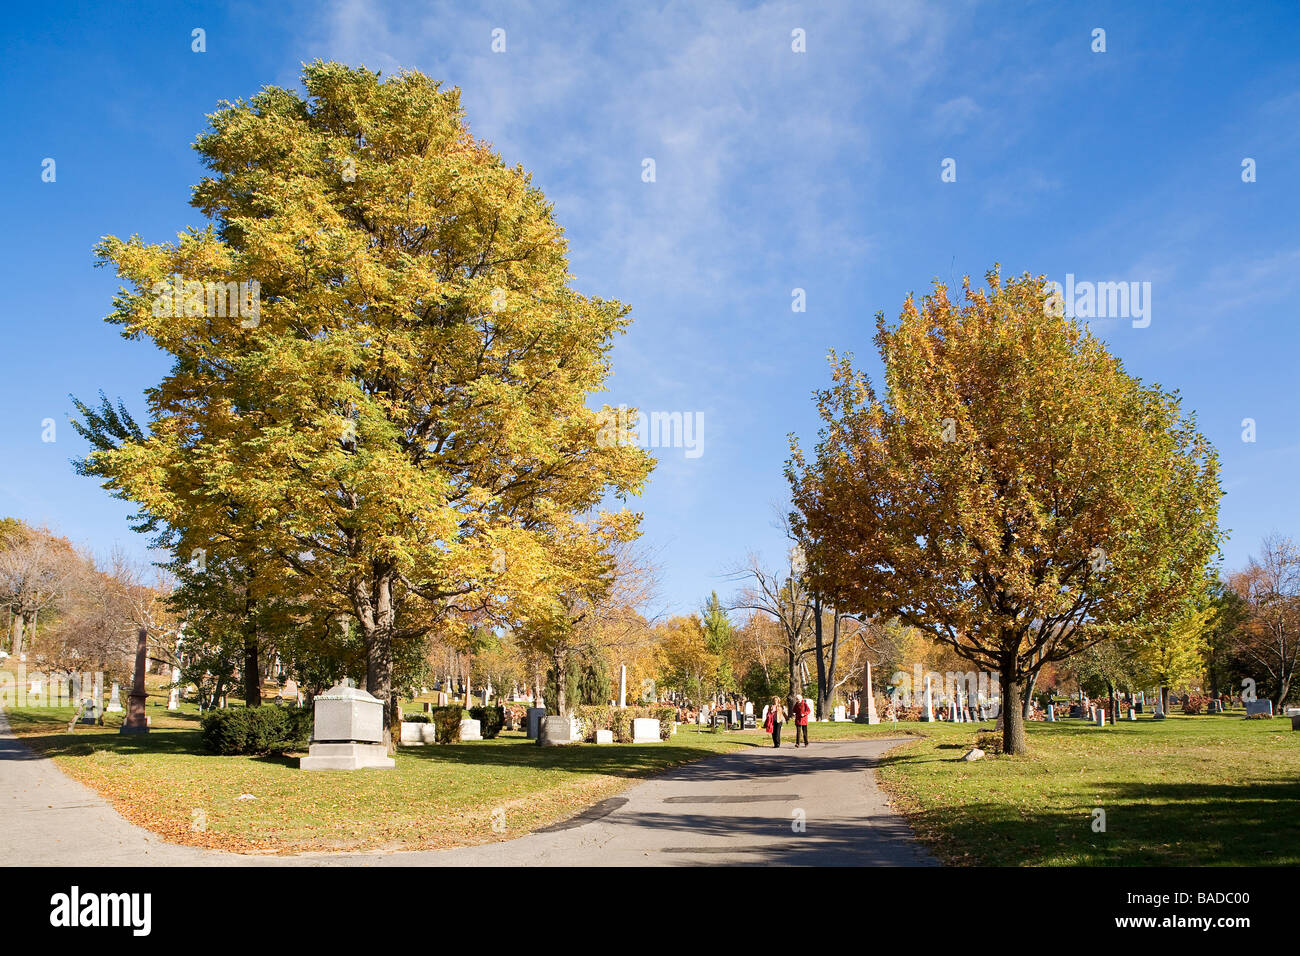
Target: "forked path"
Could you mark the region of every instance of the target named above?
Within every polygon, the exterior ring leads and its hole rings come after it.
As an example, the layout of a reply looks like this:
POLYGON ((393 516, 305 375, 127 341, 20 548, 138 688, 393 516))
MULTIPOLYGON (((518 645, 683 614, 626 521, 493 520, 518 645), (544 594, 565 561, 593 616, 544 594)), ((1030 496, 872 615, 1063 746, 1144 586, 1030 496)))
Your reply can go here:
POLYGON ((816 742, 811 748, 755 748, 705 759, 673 769, 637 785, 570 820, 514 840, 449 850, 378 853, 311 853, 291 857, 236 854, 170 844, 121 818, 99 794, 62 774, 51 760, 36 755, 13 737, 0 712, 0 865, 270 865, 453 866, 714 865, 936 865, 876 786, 872 765, 897 739, 816 742))

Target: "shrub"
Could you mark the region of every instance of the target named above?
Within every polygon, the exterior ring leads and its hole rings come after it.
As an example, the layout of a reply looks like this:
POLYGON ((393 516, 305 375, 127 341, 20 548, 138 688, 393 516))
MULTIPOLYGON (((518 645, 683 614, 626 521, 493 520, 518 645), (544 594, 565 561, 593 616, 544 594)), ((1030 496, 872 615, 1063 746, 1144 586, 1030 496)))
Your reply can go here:
POLYGON ((614 722, 617 709, 608 705, 580 705, 574 709, 574 715, 581 723, 581 733, 584 740, 591 742, 595 740, 596 730, 614 730, 614 722))
POLYGON ((1184 699, 1183 708, 1183 712, 1187 715, 1198 715, 1204 712, 1208 708, 1210 701, 1209 696, 1193 695, 1189 695, 1184 699))
POLYGON ((470 718, 480 721, 480 731, 483 739, 491 739, 496 737, 504 726, 505 718, 505 712, 503 706, 481 706, 470 708, 469 713, 470 718))
POLYGON ((615 741, 622 743, 627 743, 631 741, 632 735, 632 720, 634 715, 632 709, 614 709, 611 717, 609 729, 613 730, 615 741))
POLYGON ((662 740, 670 740, 676 717, 676 707, 659 705, 646 708, 646 716, 657 719, 660 726, 660 736, 662 740))
POLYGON ((425 724, 430 723, 430 714, 422 712, 408 714, 403 714, 402 718, 403 722, 412 723, 421 723, 425 724))
POLYGON ((460 722, 465 716, 464 709, 459 704, 433 708, 430 721, 435 727, 435 738, 438 743, 449 743, 459 741, 460 737, 460 722))
POLYGON ((205 749, 212 753, 223 755, 259 755, 305 749, 309 743, 312 727, 312 711, 306 708, 296 709, 271 705, 250 708, 240 707, 209 711, 202 719, 201 741, 205 749))
POLYGON ((996 731, 983 731, 976 734, 974 746, 988 754, 1001 754, 1003 739, 1002 734, 996 731))
POLYGON ((1266 720, 1271 719, 1271 715, 1262 712, 1248 715, 1244 719, 1251 720, 1266 720))

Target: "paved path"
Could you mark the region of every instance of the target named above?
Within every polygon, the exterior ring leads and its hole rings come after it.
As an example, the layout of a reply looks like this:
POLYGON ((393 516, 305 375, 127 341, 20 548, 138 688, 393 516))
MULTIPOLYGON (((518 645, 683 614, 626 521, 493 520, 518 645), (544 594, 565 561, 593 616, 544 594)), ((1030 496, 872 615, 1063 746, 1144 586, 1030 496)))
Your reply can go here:
POLYGON ((441 865, 472 866, 769 864, 812 865, 935 865, 934 859, 915 841, 902 818, 887 806, 870 769, 875 758, 899 741, 883 739, 820 742, 809 748, 756 748, 713 757, 679 767, 633 787, 573 819, 515 840, 454 850, 377 853, 303 854, 295 857, 243 855, 169 844, 123 819, 97 793, 65 776, 50 760, 37 756, 12 736, 0 712, 0 865, 441 865))

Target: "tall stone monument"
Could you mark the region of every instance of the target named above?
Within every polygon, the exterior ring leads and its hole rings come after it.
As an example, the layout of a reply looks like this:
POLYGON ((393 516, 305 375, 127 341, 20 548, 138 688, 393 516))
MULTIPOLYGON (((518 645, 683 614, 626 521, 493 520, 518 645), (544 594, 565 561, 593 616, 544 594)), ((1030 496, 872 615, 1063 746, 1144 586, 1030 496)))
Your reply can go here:
POLYGON ((365 691, 345 684, 337 685, 314 699, 314 729, 308 756, 300 759, 300 770, 350 770, 367 768, 390 769, 395 767, 395 762, 388 754, 384 742, 383 702, 365 691))
POLYGON ((932 684, 932 678, 927 674, 925 678, 924 712, 921 719, 928 722, 934 722, 935 716, 933 707, 932 684))
POLYGON ((866 661, 864 668, 861 693, 862 701, 856 721, 868 724, 879 724, 880 720, 875 705, 872 678, 872 669, 870 661, 866 661))
POLYGON ((147 629, 142 627, 138 629, 136 655, 133 680, 133 687, 128 699, 127 715, 120 729, 120 734, 144 734, 150 732, 145 711, 147 696, 145 684, 145 675, 147 667, 147 629))

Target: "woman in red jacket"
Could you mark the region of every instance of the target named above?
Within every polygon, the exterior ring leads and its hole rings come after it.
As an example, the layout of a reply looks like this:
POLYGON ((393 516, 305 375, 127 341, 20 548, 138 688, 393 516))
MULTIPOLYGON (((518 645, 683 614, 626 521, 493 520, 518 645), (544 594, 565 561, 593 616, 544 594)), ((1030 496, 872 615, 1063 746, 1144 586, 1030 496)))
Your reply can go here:
POLYGON ((795 748, 799 746, 801 736, 805 747, 808 747, 808 722, 811 708, 807 700, 800 697, 794 707, 795 729, 795 748))

